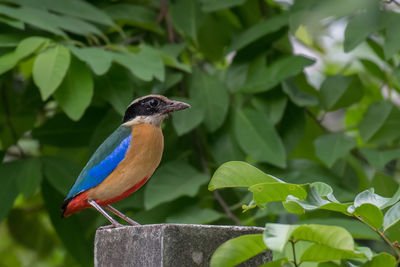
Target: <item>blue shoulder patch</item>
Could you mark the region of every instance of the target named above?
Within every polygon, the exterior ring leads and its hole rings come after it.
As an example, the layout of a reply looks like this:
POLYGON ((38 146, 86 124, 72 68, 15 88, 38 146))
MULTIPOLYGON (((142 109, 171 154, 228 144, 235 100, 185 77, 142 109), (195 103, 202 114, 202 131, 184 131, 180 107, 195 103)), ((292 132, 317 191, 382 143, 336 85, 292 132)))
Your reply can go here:
POLYGON ((75 183, 67 195, 66 199, 72 198, 80 193, 98 185, 113 171, 124 158, 129 147, 131 138, 130 129, 126 129, 126 127, 121 126, 108 138, 105 141, 96 151, 80 174, 75 183))

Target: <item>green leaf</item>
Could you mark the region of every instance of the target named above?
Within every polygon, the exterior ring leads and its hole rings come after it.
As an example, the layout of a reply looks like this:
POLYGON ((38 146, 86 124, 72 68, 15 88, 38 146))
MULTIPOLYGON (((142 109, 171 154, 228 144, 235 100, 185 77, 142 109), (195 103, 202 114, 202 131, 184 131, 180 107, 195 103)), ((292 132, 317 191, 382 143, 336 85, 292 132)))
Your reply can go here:
POLYGON ((292 232, 292 236, 294 241, 298 241, 300 240, 314 242, 320 245, 335 249, 353 251, 354 249, 354 241, 350 233, 345 229, 341 227, 335 226, 320 225, 314 224, 304 225, 299 226, 292 232))
POLYGON ((208 190, 213 190, 221 188, 232 187, 250 187, 256 184, 271 182, 271 183, 278 182, 282 182, 281 180, 265 173, 261 171, 255 167, 247 163, 239 161, 231 161, 221 165, 214 173, 208 186, 208 190))
POLYGON ((275 182, 276 183, 267 183, 257 184, 252 186, 248 188, 253 194, 253 199, 259 204, 265 204, 271 202, 279 201, 283 201, 290 195, 291 195, 300 199, 304 199, 308 196, 306 192, 302 186, 294 184, 283 183, 279 183, 275 182))
POLYGON ((219 219, 224 215, 214 210, 206 208, 204 209, 199 208, 199 207, 194 206, 192 207, 185 208, 167 217, 166 222, 168 223, 172 223, 195 224, 203 224, 210 223, 219 219))
POLYGON ((16 48, 15 51, 4 55, 0 57, 0 74, 1 74, 15 67, 18 62, 26 57, 30 55, 43 46, 47 43, 49 39, 40 37, 32 36, 34 37, 29 37, 21 41, 16 48))
POLYGON ((391 255, 385 252, 383 252, 379 254, 374 256, 371 260, 360 266, 365 267, 383 267, 381 266, 389 267, 393 267, 397 266, 396 259, 391 255))
POLYGON ((54 98, 56 99, 58 103, 67 115, 73 120, 79 120, 83 115, 86 109, 90 104, 93 94, 93 81, 91 73, 88 67, 82 62, 78 60, 73 58, 69 69, 62 83, 59 87, 54 94, 54 98))
POLYGON ((354 49, 368 37, 368 35, 378 29, 377 25, 379 25, 378 21, 379 17, 377 16, 378 8, 376 11, 371 8, 366 12, 364 12, 359 15, 352 17, 349 21, 345 29, 344 52, 348 52, 354 49))
POLYGON ((277 124, 282 118, 285 111, 285 109, 287 105, 287 99, 284 95, 281 95, 277 96, 271 96, 264 100, 263 98, 258 98, 256 97, 252 98, 252 104, 258 111, 263 113, 267 115, 269 119, 273 124, 277 124))
POLYGON ((5 163, 0 164, 0 195, 2 196, 2 200, 0 203, 0 222, 5 218, 12 207, 15 199, 18 195, 17 180, 14 175, 15 171, 19 169, 20 165, 18 161, 13 162, 5 163))
POLYGON ((198 171, 186 163, 181 161, 173 161, 162 164, 157 170, 146 186, 145 191, 144 205, 146 209, 150 209, 162 203, 170 201, 182 196, 190 196, 192 197, 196 195, 201 185, 205 184, 208 180, 207 175, 198 171))
POLYGON ((335 110, 340 108, 347 107, 361 99, 363 95, 363 87, 360 80, 357 75, 349 76, 338 75, 334 76, 328 76, 321 85, 320 92, 320 100, 321 104, 325 110, 335 110))
POLYGON ((267 249, 263 241, 263 234, 255 234, 253 235, 244 235, 227 241, 217 248, 217 249, 212 256, 210 262, 210 267, 224 266, 228 267, 231 266, 235 266, 240 263, 262 252, 267 249))
POLYGON ((76 0, 63 1, 43 0, 34 1, 24 0, 10 0, 14 3, 18 3, 23 6, 27 6, 39 9, 47 9, 59 13, 68 15, 79 18, 96 23, 110 26, 114 25, 113 21, 101 10, 89 3, 84 1, 76 0))
POLYGON ((394 149, 382 150, 363 148, 358 149, 361 153, 367 160, 371 165, 378 169, 384 169, 385 165, 389 162, 397 158, 399 158, 400 153, 400 149, 394 149))
POLYGON ((104 100, 109 102, 112 106, 120 115, 124 115, 125 111, 127 107, 132 101, 133 89, 133 85, 130 79, 130 76, 127 70, 120 66, 113 66, 108 73, 102 76, 97 79, 95 87, 98 93, 102 96, 104 100))
POLYGON ((60 217, 61 212, 59 208, 63 200, 63 195, 60 195, 58 191, 48 183, 45 179, 42 184, 42 188, 41 190, 46 208, 51 220, 53 226, 64 245, 75 259, 78 262, 85 266, 89 266, 93 265, 92 249, 91 247, 92 241, 89 241, 84 230, 90 226, 87 222, 83 223, 80 221, 76 215, 72 216, 68 219, 64 219, 60 217))
MULTIPOLYGON (((42 158, 43 167, 43 171, 44 175, 53 188, 63 195, 66 196, 79 174, 79 170, 78 166, 74 163, 68 160, 61 158, 49 157, 45 157, 47 158, 42 158)), ((61 205, 62 202, 58 203, 61 205)))
POLYGON ((248 77, 246 81, 241 90, 242 92, 247 93, 257 93, 266 91, 271 89, 282 81, 288 78, 296 75, 302 72, 305 67, 313 64, 314 60, 301 56, 289 56, 275 61, 269 66, 267 68, 258 70, 248 77))
POLYGON ((352 150, 357 144, 355 139, 342 133, 331 133, 333 134, 328 134, 320 136, 314 141, 314 145, 318 158, 322 160, 328 167, 332 167, 335 162, 340 158, 344 156, 352 150))
POLYGON ((364 68, 371 74, 377 78, 382 81, 384 81, 386 80, 386 76, 384 72, 376 63, 371 60, 365 59, 360 59, 360 61, 364 68))
POLYGON ((396 224, 399 220, 400 222, 400 202, 398 202, 398 203, 392 206, 385 214, 383 220, 383 227, 384 231, 396 224))
POLYGON ((154 78, 156 78, 160 81, 164 81, 165 77, 165 72, 163 63, 160 52, 155 49, 151 47, 146 45, 141 45, 139 53, 135 54, 131 53, 113 53, 113 59, 118 63, 125 67, 134 75, 140 79, 146 81, 150 81, 154 78))
POLYGON ((370 105, 360 124, 360 135, 364 142, 377 143, 388 143, 400 137, 400 112, 399 108, 395 106, 390 102, 385 100, 380 102, 374 103, 370 105))
POLYGON ((366 224, 378 229, 382 226, 383 222, 383 215, 379 208, 376 206, 372 204, 368 203, 365 203, 355 208, 355 214, 363 219, 366 224))
POLYGON ((64 78, 67 72, 70 62, 70 52, 65 46, 57 45, 39 54, 35 60, 33 67, 33 79, 35 83, 39 88, 43 100, 48 99, 60 85, 64 78))
POLYGON ((236 110, 234 124, 234 129, 236 138, 241 148, 258 161, 262 162, 266 162, 282 168, 286 167, 286 153, 282 142, 275 128, 265 115, 254 110, 246 109, 242 110, 236 110))
POLYGON ((174 27, 176 29, 181 33, 189 37, 197 43, 197 32, 202 22, 204 14, 201 12, 200 7, 198 1, 194 0, 179 0, 173 2, 169 7, 169 16, 174 27))
POLYGON ((201 104, 204 114, 204 122, 207 128, 211 132, 213 132, 220 128, 224 122, 228 111, 229 102, 229 98, 228 91, 225 85, 215 76, 210 76, 200 71, 195 71, 193 75, 189 91, 190 98, 197 103, 201 104))
POLYGON ((40 160, 37 158, 32 158, 18 161, 20 166, 15 171, 15 179, 17 179, 17 185, 19 190, 24 196, 26 198, 32 195, 39 187, 42 180, 42 172, 41 168, 42 168, 40 160))
POLYGON ((294 225, 281 224, 271 223, 267 223, 265 227, 264 233, 263 236, 263 240, 266 246, 270 249, 274 251, 282 252, 284 249, 292 233, 298 226, 294 225))
POLYGON ((397 191, 392 198, 386 198, 374 193, 374 188, 371 188, 362 192, 357 195, 354 201, 354 207, 358 207, 365 203, 369 203, 376 206, 380 209, 383 209, 390 206, 394 204, 398 201, 400 200, 400 186, 397 191))
POLYGON ((112 63, 112 58, 113 60, 112 54, 107 51, 106 50, 94 47, 90 47, 80 48, 72 46, 69 47, 69 48, 73 54, 81 60, 87 63, 96 75, 102 75, 106 73, 110 68, 112 63))
POLYGON ((174 128, 179 136, 183 135, 189 132, 195 128, 200 125, 204 118, 204 111, 201 104, 191 99, 173 97, 178 101, 182 101, 191 105, 191 108, 184 112, 180 112, 173 114, 172 119, 173 124, 174 128))
MULTIPOLYGON (((227 50, 228 52, 237 51, 256 41, 262 37, 266 35, 277 31, 283 27, 288 24, 288 17, 285 15, 278 15, 280 16, 275 16, 252 26, 248 28, 237 36, 228 48, 227 50)), ((219 1, 211 1, 214 3, 219 1)))
POLYGON ((222 9, 227 9, 236 6, 241 5, 246 1, 244 0, 201 0, 202 8, 203 11, 206 12, 213 12, 222 9))
POLYGON ((304 261, 317 262, 324 262, 328 261, 344 259, 361 258, 365 258, 365 255, 361 253, 357 253, 350 250, 341 249, 337 248, 333 248, 329 246, 319 244, 315 244, 310 247, 304 251, 300 259, 303 263, 304 261))
POLYGON ((397 33, 398 30, 396 26, 400 21, 400 16, 395 12, 390 12, 390 16, 391 14, 393 21, 386 27, 385 32, 385 40, 383 45, 383 49, 386 61, 392 58, 400 49, 400 39, 398 34, 397 33))
POLYGON ((64 32, 59 29, 59 21, 57 20, 57 16, 44 10, 35 9, 35 8, 26 7, 22 6, 23 7, 15 8, 10 6, 0 5, 0 14, 13 18, 32 25, 44 30, 50 32, 59 36, 66 36, 64 32))
POLYGON ((301 107, 310 106, 314 106, 318 105, 318 98, 315 96, 309 93, 301 91, 293 79, 288 79, 282 82, 283 93, 284 92, 288 95, 292 102, 301 107))
POLYGON ((275 260, 274 260, 270 262, 261 265, 258 267, 284 267, 288 265, 285 265, 289 262, 288 258, 283 258, 275 260))

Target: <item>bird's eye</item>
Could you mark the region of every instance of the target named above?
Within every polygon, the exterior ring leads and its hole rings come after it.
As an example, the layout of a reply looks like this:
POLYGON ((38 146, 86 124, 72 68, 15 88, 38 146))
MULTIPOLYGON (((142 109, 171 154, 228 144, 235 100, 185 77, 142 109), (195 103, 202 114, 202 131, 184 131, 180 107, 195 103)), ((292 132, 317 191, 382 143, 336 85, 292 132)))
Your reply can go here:
POLYGON ((156 107, 159 103, 160 102, 156 99, 150 99, 152 100, 148 100, 150 101, 148 102, 151 107, 156 107))

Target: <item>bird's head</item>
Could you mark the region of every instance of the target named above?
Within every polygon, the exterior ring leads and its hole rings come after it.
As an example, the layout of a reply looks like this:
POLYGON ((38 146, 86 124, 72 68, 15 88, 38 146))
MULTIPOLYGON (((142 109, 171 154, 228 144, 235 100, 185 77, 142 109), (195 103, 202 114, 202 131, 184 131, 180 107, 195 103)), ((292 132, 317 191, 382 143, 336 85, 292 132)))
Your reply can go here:
POLYGON ((123 120, 123 125, 127 126, 131 126, 136 125, 142 123, 149 123, 160 127, 162 121, 172 112, 182 110, 190 107, 190 105, 186 103, 178 101, 171 100, 166 97, 160 95, 156 95, 152 94, 154 95, 149 95, 136 99, 127 107, 123 120))

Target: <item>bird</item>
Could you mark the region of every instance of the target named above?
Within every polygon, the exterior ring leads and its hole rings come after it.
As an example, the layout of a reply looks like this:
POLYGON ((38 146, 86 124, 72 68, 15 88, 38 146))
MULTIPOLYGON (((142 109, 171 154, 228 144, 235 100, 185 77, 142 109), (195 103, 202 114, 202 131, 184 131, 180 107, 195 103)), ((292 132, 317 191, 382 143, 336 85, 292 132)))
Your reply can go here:
POLYGON ((128 106, 123 117, 122 123, 96 150, 80 173, 61 206, 62 218, 67 217, 86 208, 93 207, 109 220, 111 225, 103 227, 107 228, 121 227, 122 225, 106 212, 104 208, 132 225, 138 225, 138 223, 110 205, 132 194, 145 184, 152 175, 160 163, 164 147, 164 139, 161 127, 162 122, 173 112, 189 108, 189 104, 183 102, 171 100, 161 95, 151 94, 134 100, 128 106))

